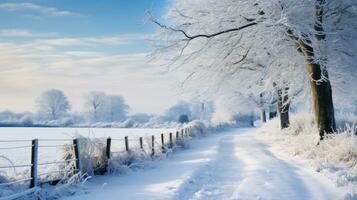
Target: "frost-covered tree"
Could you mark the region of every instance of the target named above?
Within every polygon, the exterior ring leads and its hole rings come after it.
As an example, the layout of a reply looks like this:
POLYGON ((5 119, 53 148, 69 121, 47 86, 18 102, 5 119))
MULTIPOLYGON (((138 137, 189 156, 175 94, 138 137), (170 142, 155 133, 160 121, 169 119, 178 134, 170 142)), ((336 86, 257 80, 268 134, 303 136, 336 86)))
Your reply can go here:
POLYGON ((70 110, 70 104, 67 98, 61 90, 53 89, 52 89, 42 93, 37 102, 38 112, 41 116, 47 119, 55 120, 64 115, 70 110))
POLYGON ((126 119, 129 107, 125 102, 124 97, 117 95, 107 95, 103 92, 96 91, 92 91, 85 95, 85 107, 87 112, 89 116, 88 116, 91 122, 108 122, 123 121, 126 119))
POLYGON ((99 121, 100 117, 101 117, 100 114, 104 108, 105 104, 105 100, 106 96, 104 92, 94 91, 92 91, 90 92, 84 96, 85 103, 85 107, 90 119, 92 122, 96 122, 99 121))
POLYGON ((171 8, 167 16, 170 21, 170 27, 154 19, 151 20, 162 28, 162 34, 156 48, 157 52, 166 52, 164 58, 169 57, 170 64, 179 62, 179 66, 188 66, 183 70, 187 73, 186 82, 194 77, 204 77, 202 82, 213 85, 229 82, 230 88, 233 84, 240 83, 234 86, 242 91, 250 87, 251 91, 257 94, 263 91, 271 92, 275 90, 278 97, 281 114, 288 111, 287 106, 291 98, 302 90, 310 89, 316 121, 318 125, 320 137, 335 130, 334 109, 332 97, 332 89, 341 89, 348 93, 357 85, 354 76, 356 72, 354 62, 356 58, 355 50, 357 41, 356 35, 357 21, 356 2, 351 0, 304 0, 300 1, 290 0, 194 0, 177 0, 172 2, 171 8), (306 87, 305 78, 301 78, 301 71, 308 78, 310 85, 306 87), (262 81, 266 87, 254 87, 257 81, 262 81), (268 55, 269 59, 265 60, 263 55, 268 55), (253 62, 244 62, 253 58, 253 62), (289 56, 285 52, 292 52, 289 56), (248 87, 241 87, 242 83, 248 87))
POLYGON ((114 95, 107 95, 109 96, 105 96, 105 106, 103 115, 104 115, 105 120, 110 122, 119 121, 123 121, 126 119, 129 108, 129 107, 125 102, 123 97, 122 96, 114 95))

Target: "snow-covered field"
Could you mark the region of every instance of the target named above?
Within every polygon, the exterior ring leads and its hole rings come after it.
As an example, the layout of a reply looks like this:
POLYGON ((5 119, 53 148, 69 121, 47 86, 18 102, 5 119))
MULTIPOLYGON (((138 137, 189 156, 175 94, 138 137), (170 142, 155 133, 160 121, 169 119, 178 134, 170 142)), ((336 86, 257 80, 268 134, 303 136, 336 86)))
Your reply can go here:
MULTIPOLYGON (((143 137, 155 135, 158 140, 161 133, 175 132, 175 129, 151 129, 147 128, 143 129, 129 128, 0 128, 0 166, 26 165, 30 164, 31 158, 31 139, 39 139, 39 163, 58 161, 63 160, 62 145, 72 143, 72 139, 80 135, 85 137, 94 138, 101 138, 104 140, 108 137, 112 137, 112 151, 120 151, 124 150, 124 142, 123 140, 125 136, 129 136, 129 146, 139 146, 139 137, 143 137), (12 148, 16 146, 16 150, 12 148), (7 141, 12 140, 12 143, 7 141)), ((19 173, 25 172, 29 170, 29 167, 0 169, 0 174, 8 176, 19 176, 19 173)), ((39 166, 39 173, 43 173, 51 170, 52 165, 39 166)))
POLYGON ((193 200, 226 200, 230 199, 241 200, 259 199, 292 200, 333 200, 344 199, 344 189, 338 187, 330 180, 318 173, 308 169, 304 166, 285 158, 275 155, 264 142, 256 138, 256 129, 235 129, 192 141, 189 149, 182 150, 175 153, 167 159, 158 162, 149 167, 123 175, 117 176, 110 175, 106 176, 98 176, 88 181, 77 194, 67 198, 70 200, 93 199, 114 199, 119 198, 125 200, 158 200, 162 199, 193 200))

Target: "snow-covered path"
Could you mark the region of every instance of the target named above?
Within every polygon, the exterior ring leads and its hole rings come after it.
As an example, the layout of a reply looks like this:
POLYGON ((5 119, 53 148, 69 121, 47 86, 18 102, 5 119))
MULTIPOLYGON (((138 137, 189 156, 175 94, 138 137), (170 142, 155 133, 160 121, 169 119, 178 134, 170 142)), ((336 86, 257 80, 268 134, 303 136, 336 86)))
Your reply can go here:
POLYGON ((231 199, 238 200, 260 199, 303 200, 308 199, 315 200, 342 199, 343 193, 328 180, 317 173, 311 172, 298 164, 291 161, 282 160, 270 152, 267 146, 255 138, 255 129, 237 129, 220 134, 194 141, 190 149, 175 153, 171 158, 157 163, 153 168, 146 169, 122 176, 106 176, 96 177, 87 184, 86 194, 74 196, 69 199, 126 199, 130 200, 141 199, 147 199, 204 200, 214 199, 221 200, 231 199))

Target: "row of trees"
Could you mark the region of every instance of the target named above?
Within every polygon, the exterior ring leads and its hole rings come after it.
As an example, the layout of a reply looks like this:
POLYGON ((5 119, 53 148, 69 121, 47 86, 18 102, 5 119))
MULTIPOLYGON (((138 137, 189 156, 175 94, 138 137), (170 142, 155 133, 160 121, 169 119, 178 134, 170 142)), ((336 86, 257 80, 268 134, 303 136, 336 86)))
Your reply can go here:
POLYGON ((91 124, 98 126, 109 126, 113 122, 118 126, 130 127, 137 126, 154 127, 163 125, 173 123, 184 123, 196 119, 210 121, 215 110, 213 102, 191 102, 181 101, 170 107, 161 115, 157 115, 141 113, 129 115, 128 112, 130 108, 125 102, 123 97, 116 95, 108 95, 103 92, 97 91, 93 91, 83 95, 84 105, 83 104, 84 112, 71 112, 71 104, 67 97, 61 90, 53 89, 43 92, 37 99, 37 113, 35 114, 29 112, 23 113, 14 113, 10 111, 6 111, 0 112, 0 126, 67 126, 91 124))
MULTIPOLYGON (((125 102, 122 96, 114 95, 106 95, 105 93, 96 91, 92 91, 85 95, 84 98, 85 103, 84 105, 86 117, 90 122, 107 122, 122 121, 126 119, 129 110, 129 106, 125 102)), ((37 103, 38 111, 39 115, 44 119, 51 120, 57 120, 67 115, 71 108, 70 103, 68 99, 61 90, 54 89, 43 92, 39 98, 37 103)))
POLYGON ((170 65, 180 69, 185 75, 184 84, 194 86, 193 93, 212 98, 223 96, 233 97, 238 103, 244 100, 261 109, 263 114, 273 103, 277 106, 282 128, 289 127, 289 109, 295 104, 303 103, 307 105, 311 102, 321 140, 326 133, 333 133, 336 129, 335 110, 334 106, 351 106, 356 94, 353 90, 357 89, 356 68, 355 61, 357 57, 355 53, 357 45, 357 10, 357 2, 352 0, 250 0, 174 0, 166 17, 170 20, 170 26, 164 24, 150 15, 151 21, 160 27, 159 38, 153 55, 168 60, 170 65), (334 104, 333 98, 337 99, 334 104))

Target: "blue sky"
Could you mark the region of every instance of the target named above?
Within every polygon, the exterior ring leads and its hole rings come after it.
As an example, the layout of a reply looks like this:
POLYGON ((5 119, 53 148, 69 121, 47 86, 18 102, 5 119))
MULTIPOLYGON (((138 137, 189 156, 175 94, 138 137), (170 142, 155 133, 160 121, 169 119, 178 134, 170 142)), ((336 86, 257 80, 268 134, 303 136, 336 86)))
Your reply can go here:
POLYGON ((147 40, 155 32, 156 28, 153 24, 145 23, 146 13, 149 9, 155 16, 160 17, 165 14, 169 0, 103 0, 99 1, 77 0, 60 0, 6 1, 2 0, 0 4, 0 79, 2 83, 0 87, 0 110, 8 109, 16 111, 36 111, 36 99, 44 90, 55 88, 63 90, 70 100, 74 111, 83 111, 83 95, 92 90, 99 90, 111 94, 123 95, 131 107, 133 113, 138 112, 160 113, 166 108, 176 102, 179 98, 172 88, 174 84, 169 76, 161 76, 162 69, 155 64, 149 62, 147 56, 150 51, 150 46, 147 40))
MULTIPOLYGON (((27 30, 36 33, 52 33, 57 36, 66 37, 101 36, 106 36, 122 34, 142 34, 154 32, 156 27, 150 23, 145 23, 146 15, 147 10, 153 12, 156 16, 160 16, 164 15, 169 0, 103 0, 99 1, 77 0, 50 0, 22 1, 12 0, 10 1, 0 1, 0 28, 3 29, 27 30)), ((143 44, 135 46, 129 46, 130 49, 133 48, 138 51, 144 51, 143 44)))

